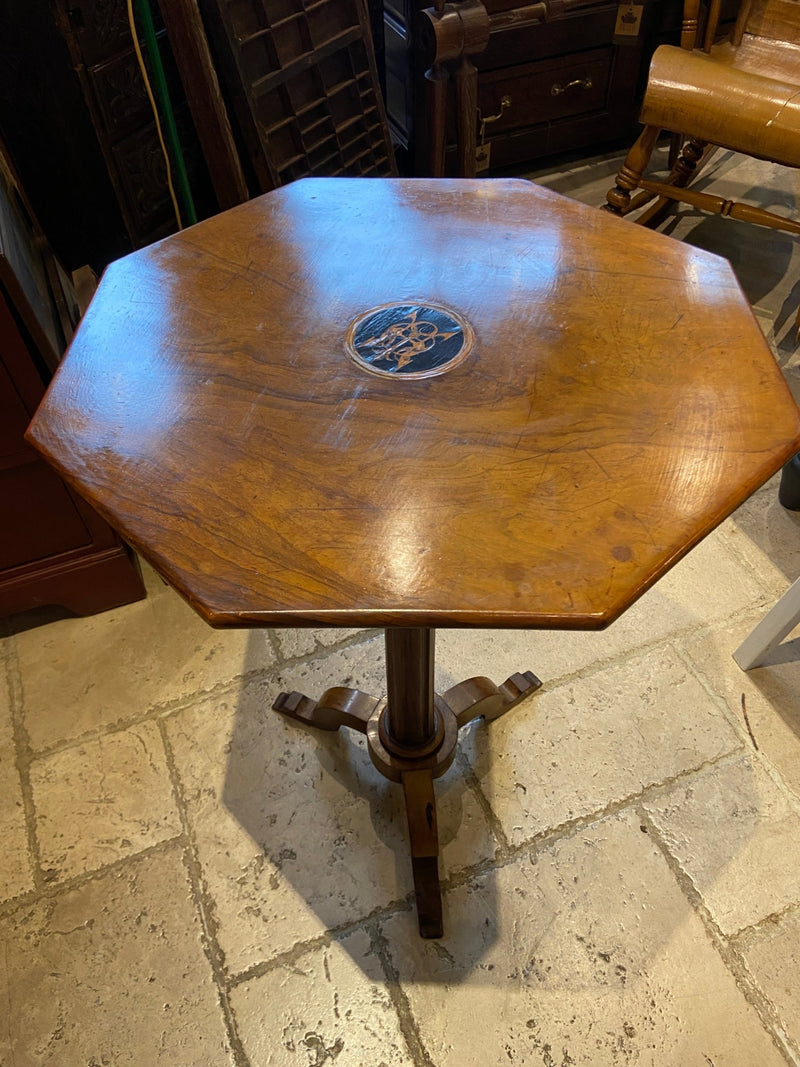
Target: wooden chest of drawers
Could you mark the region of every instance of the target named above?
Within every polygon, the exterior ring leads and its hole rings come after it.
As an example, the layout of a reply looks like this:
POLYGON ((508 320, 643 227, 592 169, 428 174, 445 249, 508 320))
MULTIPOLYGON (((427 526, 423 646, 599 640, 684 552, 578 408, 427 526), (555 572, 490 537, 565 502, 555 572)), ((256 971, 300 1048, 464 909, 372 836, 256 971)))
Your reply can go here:
MULTIPOLYGON (((650 55, 657 44, 677 32, 681 8, 669 0, 646 5, 638 33, 623 44, 615 32, 620 5, 614 0, 548 0, 535 4, 496 0, 483 0, 491 24, 488 47, 481 54, 471 57, 478 69, 478 130, 481 116, 490 120, 485 129, 491 171, 574 150, 594 147, 629 138, 635 129, 641 89, 650 55)), ((384 0, 387 102, 393 134, 399 145, 401 165, 407 173, 425 173, 427 155, 424 72, 428 61, 415 30, 420 10, 431 5, 416 0, 384 0)), ((452 172, 456 157, 451 151, 447 169, 452 172)))

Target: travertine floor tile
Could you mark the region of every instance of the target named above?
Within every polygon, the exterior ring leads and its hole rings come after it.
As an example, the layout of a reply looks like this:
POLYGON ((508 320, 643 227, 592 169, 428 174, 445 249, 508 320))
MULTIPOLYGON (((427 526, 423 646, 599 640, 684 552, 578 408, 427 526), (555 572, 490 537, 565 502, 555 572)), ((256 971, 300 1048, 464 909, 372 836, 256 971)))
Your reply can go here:
POLYGON ((795 1046, 800 1048, 800 988, 797 981, 798 969, 800 965, 800 913, 795 909, 779 919, 767 922, 747 937, 745 941, 739 948, 756 983, 771 1002, 795 1046))
POLYGON ((0 659, 0 838, 3 855, 0 864, 0 902, 10 899, 33 888, 34 884, 28 852, 28 844, 21 781, 16 762, 10 703, 3 663, 0 659))
POLYGON ((11 1067, 66 1066, 97 1067, 232 1067, 233 1063, 208 962, 201 948, 201 931, 192 907, 190 888, 178 850, 149 856, 123 869, 91 880, 79 888, 37 902, 0 921, 0 941, 4 946, 0 983, 3 1023, 0 1027, 0 1062, 11 1067))
POLYGON ((287 659, 313 654, 319 649, 342 643, 355 637, 360 634, 368 635, 370 631, 342 628, 330 628, 326 629, 276 629, 272 631, 277 642, 282 656, 287 659))
POLYGON ((728 541, 742 556, 775 598, 781 595, 800 574, 800 513, 786 510, 780 505, 778 497, 780 475, 776 475, 757 493, 741 506, 725 524, 723 530, 728 541))
POLYGON ((747 757, 724 763, 678 787, 662 799, 648 803, 646 808, 668 848, 690 878, 715 922, 729 936, 800 900, 800 815, 756 760, 747 757))
POLYGON ((672 878, 661 854, 631 815, 597 823, 574 838, 561 840, 531 860, 526 856, 496 872, 484 875, 446 895, 446 937, 440 944, 414 938, 409 915, 398 915, 383 926, 390 952, 432 1062, 438 1067, 473 1067, 510 1062, 521 1067, 632 1064, 642 1067, 705 1067, 709 1063, 731 1067, 776 1066, 785 1062, 709 941, 701 923, 672 878))
POLYGON ((441 630, 437 632, 438 682, 441 689, 474 674, 485 674, 498 684, 515 671, 532 670, 545 681, 558 678, 690 628, 727 618, 754 603, 765 604, 765 590, 743 569, 740 560, 728 549, 725 537, 716 531, 669 572, 618 620, 605 630, 592 632, 569 631, 441 630))
POLYGON ((48 880, 63 879, 96 869, 182 833, 180 819, 174 800, 161 738, 156 724, 147 722, 42 758, 31 765, 31 780, 37 819, 36 829, 42 865, 48 880))
POLYGON ((25 723, 33 750, 37 751, 101 728, 135 719, 153 707, 230 680, 245 671, 272 664, 273 656, 265 634, 254 630, 212 630, 181 598, 149 572, 147 600, 87 618, 66 619, 23 632, 16 637, 23 686, 25 723))
POLYGON ((315 949, 257 979, 242 984, 232 991, 231 1000, 242 1042, 253 1067, 295 1067, 332 1062, 338 1067, 410 1067, 412 1062, 377 960, 370 956, 370 945, 366 933, 358 932, 322 948, 315 949))
MULTIPOLYGON (((347 730, 325 734, 297 726, 269 709, 279 689, 298 686, 315 695, 341 680, 373 692, 383 679, 382 641, 371 641, 299 667, 275 684, 252 683, 234 700, 209 699, 174 715, 167 726, 205 879, 215 904, 219 936, 229 969, 236 974, 334 926, 355 920, 410 893, 412 883, 402 791, 372 768, 362 737, 347 730)), ((436 782, 443 875, 494 855, 495 844, 480 807, 457 766, 436 782)))
POLYGON ((465 745, 488 800, 511 841, 515 844, 576 817, 589 815, 642 790, 738 749, 741 740, 673 650, 663 647, 549 691, 544 690, 483 729, 464 735, 465 745))
POLYGON ((743 672, 732 658, 732 653, 763 616, 764 610, 755 615, 745 617, 733 626, 707 631, 688 640, 685 647, 688 654, 709 685, 723 698, 745 733, 749 725, 755 745, 779 771, 785 783, 800 797, 800 642, 787 637, 787 643, 770 654, 769 665, 743 672))

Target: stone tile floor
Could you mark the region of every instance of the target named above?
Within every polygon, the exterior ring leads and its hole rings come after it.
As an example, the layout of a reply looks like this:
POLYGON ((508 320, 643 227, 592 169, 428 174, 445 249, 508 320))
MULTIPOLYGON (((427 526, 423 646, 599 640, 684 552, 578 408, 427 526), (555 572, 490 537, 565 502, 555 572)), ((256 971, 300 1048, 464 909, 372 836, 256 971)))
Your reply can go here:
MULTIPOLYGON (((437 637, 440 686, 479 672, 500 680, 516 669, 534 668, 546 681, 539 694, 490 727, 478 723, 464 732, 456 765, 438 782, 447 936, 425 943, 416 934, 400 791, 373 771, 360 736, 306 733, 268 710, 280 689, 320 690, 342 680, 371 691, 382 690, 382 638, 372 631, 213 632, 147 568, 148 600, 86 620, 29 615, 5 622, 0 641, 0 1065, 72 1067, 274 1065, 306 1067, 443 1067, 617 1065, 748 1067, 800 1062, 800 639, 790 638, 763 667, 744 675, 731 659, 732 651, 800 571, 800 517, 780 508, 773 479, 608 630, 598 634, 441 631, 437 637)), ((783 235, 683 210, 664 229, 731 257, 789 382, 798 387, 793 318, 800 298, 795 241, 783 235)), ((702 181, 792 206, 795 178, 725 153, 702 181)), ((620 159, 605 156, 533 177, 587 203, 599 203, 620 159)))

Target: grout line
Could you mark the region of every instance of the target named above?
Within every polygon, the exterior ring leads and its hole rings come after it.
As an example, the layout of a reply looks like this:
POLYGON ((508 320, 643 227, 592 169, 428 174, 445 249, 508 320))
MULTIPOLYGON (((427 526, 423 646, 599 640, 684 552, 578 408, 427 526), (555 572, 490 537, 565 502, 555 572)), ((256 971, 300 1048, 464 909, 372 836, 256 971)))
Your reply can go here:
POLYGON ((197 845, 188 815, 184 793, 172 747, 163 721, 158 722, 176 805, 184 831, 185 845, 182 855, 189 879, 194 906, 199 919, 202 933, 201 938, 204 951, 210 965, 226 1032, 230 1043, 236 1067, 251 1067, 238 1031, 235 1015, 230 1000, 226 978, 226 967, 224 955, 218 940, 218 925, 215 915, 215 909, 211 896, 204 883, 197 845))
POLYGON ((609 803, 602 808, 573 818, 539 832, 517 843, 510 844, 493 859, 486 859, 456 872, 442 883, 445 888, 450 889, 469 883, 474 877, 506 866, 513 863, 526 854, 542 852, 561 840, 568 840, 604 820, 629 811, 637 811, 638 805, 654 801, 670 793, 677 787, 707 773, 718 767, 738 761, 741 757, 740 753, 727 753, 671 777, 645 787, 638 792, 609 803))
POLYGON ((791 1067, 798 1066, 797 1048, 786 1032, 776 1008, 766 995, 760 990, 751 975, 744 959, 734 942, 739 935, 726 936, 719 928, 690 876, 672 854, 654 822, 641 806, 637 811, 643 827, 662 855, 677 884, 700 921, 710 941, 744 997, 751 1006, 779 1052, 791 1067))
POLYGON ((131 865, 155 855, 167 852, 177 846, 183 848, 184 840, 183 833, 155 843, 141 850, 92 870, 85 871, 61 880, 46 882, 41 888, 18 895, 0 904, 0 920, 13 916, 18 910, 32 905, 44 900, 52 900, 63 894, 76 891, 115 872, 124 870, 131 865))
POLYGON ((719 711, 722 717, 735 731, 741 742, 743 748, 747 749, 751 747, 745 731, 742 726, 742 718, 738 709, 732 708, 728 700, 721 690, 715 686, 713 678, 695 662, 685 641, 681 640, 673 645, 675 653, 686 669, 697 682, 709 698, 711 702, 719 711))
POLYGON ((275 628, 267 628, 266 633, 267 642, 272 652, 276 662, 282 662, 283 658, 279 645, 275 628))
POLYGON ((703 620, 691 623, 637 644, 626 646, 624 650, 593 660, 584 666, 544 679, 541 693, 552 692, 574 682, 582 682, 612 667, 623 666, 656 651, 672 649, 677 652, 683 645, 689 641, 717 631, 719 627, 728 625, 730 621, 757 610, 761 605, 760 601, 756 608, 748 607, 722 619, 703 620))
POLYGON ((32 758, 29 737, 24 719, 24 689, 15 638, 11 636, 6 653, 6 675, 11 716, 16 768, 19 776, 23 805, 29 864, 35 891, 40 891, 48 884, 42 867, 41 856, 36 829, 36 812, 30 773, 32 758))
MULTIPOLYGON (((305 664, 309 661, 324 662, 332 654, 361 645, 371 643, 381 636, 383 631, 376 628, 360 628, 357 633, 329 644, 322 644, 314 637, 315 647, 312 651, 295 656, 285 656, 280 650, 279 643, 275 635, 278 628, 269 628, 270 640, 276 654, 276 665, 283 669, 305 664)), ((301 628, 303 632, 315 633, 325 627, 301 628)))
POLYGON ((399 973, 392 962, 389 943, 376 923, 371 923, 368 930, 372 950, 380 962, 384 972, 387 991, 394 1005, 398 1018, 400 1028, 413 1059, 414 1067, 436 1067, 429 1054, 420 1035, 419 1027, 413 1015, 410 1003, 400 981, 399 973))
POLYGON ((792 901, 777 911, 765 916, 756 922, 741 928, 734 934, 730 935, 728 939, 734 946, 747 945, 760 938, 763 933, 767 928, 779 925, 785 921, 800 918, 800 901, 792 901))
POLYGON ((227 983, 229 990, 242 984, 263 977, 276 969, 291 967, 306 954, 328 946, 334 942, 359 931, 369 932, 370 925, 376 921, 385 921, 412 908, 414 894, 412 890, 404 899, 395 901, 387 905, 378 905, 367 914, 328 928, 322 933, 298 942, 267 960, 251 965, 242 971, 228 976, 227 983))
MULTIPOLYGON (((746 608, 739 611, 730 617, 731 623, 746 615, 759 611, 763 612, 774 603, 778 595, 776 591, 776 583, 752 563, 738 542, 742 537, 758 548, 758 545, 743 528, 738 525, 735 511, 725 522, 733 525, 737 529, 735 533, 729 528, 723 528, 724 542, 727 550, 732 554, 738 564, 751 578, 762 591, 762 596, 752 601, 746 608)), ((773 491, 764 485, 758 492, 772 495, 773 491)), ((787 587, 790 582, 787 578, 787 587)))
POLYGON ((105 737, 124 732, 146 722, 156 722, 174 715, 198 702, 225 696, 240 689, 243 679, 247 685, 250 679, 242 675, 228 681, 220 683, 208 690, 200 690, 190 695, 159 704, 153 704, 145 711, 126 718, 120 718, 79 734, 62 739, 46 747, 31 752, 31 761, 44 759, 73 748, 97 741, 105 737))
POLYGON ((280 968, 291 969, 304 955, 328 946, 339 936, 344 936, 363 927, 364 921, 360 920, 346 927, 332 928, 320 934, 297 943, 267 960, 251 965, 242 971, 228 976, 226 984, 229 992, 243 984, 259 979, 280 968))
MULTIPOLYGON (((488 857, 453 872, 441 882, 443 894, 467 884, 477 877, 499 870, 534 852, 544 851, 560 841, 569 839, 607 818, 630 811, 638 813, 637 805, 657 799, 671 791, 675 786, 717 766, 733 763, 740 758, 739 754, 727 754, 715 759, 608 805, 603 808, 552 827, 520 842, 499 849, 493 858, 488 857)), ((413 907, 414 895, 413 889, 404 899, 377 907, 368 914, 330 928, 325 933, 295 944, 284 952, 228 978, 229 988, 262 976, 279 967, 290 965, 305 953, 329 944, 334 940, 361 929, 369 929, 375 922, 382 922, 413 907)))
POLYGON ((511 846, 500 821, 494 812, 477 776, 465 753, 459 749, 456 759, 456 765, 464 783, 474 796, 483 813, 497 846, 496 852, 504 853, 511 846))

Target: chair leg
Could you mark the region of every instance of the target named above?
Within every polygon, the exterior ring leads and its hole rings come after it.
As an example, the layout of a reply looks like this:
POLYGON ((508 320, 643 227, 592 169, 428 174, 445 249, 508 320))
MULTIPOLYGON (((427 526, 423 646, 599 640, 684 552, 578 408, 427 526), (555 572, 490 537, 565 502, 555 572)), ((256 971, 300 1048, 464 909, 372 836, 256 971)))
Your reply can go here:
MULTIPOLYGON (((648 183, 643 183, 643 176, 661 131, 658 127, 646 127, 630 151, 623 166, 617 176, 615 188, 608 191, 606 208, 621 216, 640 208, 658 196, 658 202, 648 215, 637 218, 637 222, 647 225, 655 225, 657 211, 659 220, 671 199, 663 191, 665 187, 685 188, 693 179, 715 148, 696 138, 688 138, 677 156, 665 181, 658 184, 659 193, 649 191, 648 183), (631 193, 638 187, 644 189, 631 201, 631 193)), ((670 157, 675 153, 675 138, 680 135, 673 135, 673 143, 670 150, 670 157)))
POLYGON ((733 653, 734 661, 745 671, 761 665, 768 655, 795 627, 800 620, 800 578, 792 585, 733 653))
POLYGON ((628 153, 625 162, 616 177, 616 185, 607 194, 607 209, 618 215, 623 216, 631 209, 631 192, 637 188, 656 145, 660 130, 657 126, 646 126, 628 153))
POLYGON ((690 137, 686 142, 680 152, 665 184, 673 185, 679 188, 685 188, 693 178, 699 164, 703 158, 708 144, 696 138, 690 137))

